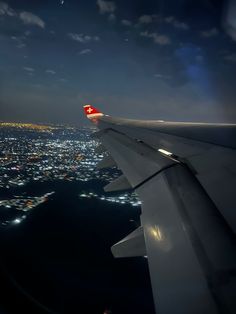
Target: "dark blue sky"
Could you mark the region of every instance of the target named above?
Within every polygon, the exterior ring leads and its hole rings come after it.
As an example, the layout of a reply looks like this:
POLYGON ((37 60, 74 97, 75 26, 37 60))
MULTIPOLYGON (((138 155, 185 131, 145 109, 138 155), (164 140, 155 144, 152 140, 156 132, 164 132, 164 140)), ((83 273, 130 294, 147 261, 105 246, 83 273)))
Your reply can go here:
POLYGON ((72 0, 41 0, 31 1, 7 0, 0 3, 0 119, 6 121, 25 121, 67 123, 80 125, 84 123, 81 107, 83 103, 92 103, 108 114, 134 118, 147 118, 151 119, 236 122, 236 37, 234 31, 236 5, 234 0, 231 1, 231 8, 227 9, 225 1, 184 0, 138 1, 119 0, 115 1, 95 0, 86 1, 72 0))

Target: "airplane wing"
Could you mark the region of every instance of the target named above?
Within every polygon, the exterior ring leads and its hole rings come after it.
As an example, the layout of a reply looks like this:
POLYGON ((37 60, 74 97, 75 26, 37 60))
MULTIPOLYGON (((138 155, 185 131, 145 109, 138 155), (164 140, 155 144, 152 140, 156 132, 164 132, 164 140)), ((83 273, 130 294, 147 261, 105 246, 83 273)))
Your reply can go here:
POLYGON ((122 176, 105 186, 104 190, 108 192, 129 189, 134 189, 142 202, 141 226, 112 247, 112 252, 115 257, 147 256, 149 267, 156 312, 162 314, 236 313, 236 258, 235 241, 236 219, 236 124, 219 124, 152 121, 131 120, 120 118, 115 118, 105 115, 90 105, 85 105, 84 109, 87 116, 100 130, 92 135, 101 141, 100 151, 104 151, 104 159, 99 163, 98 168, 111 167, 115 165, 123 172, 122 176))

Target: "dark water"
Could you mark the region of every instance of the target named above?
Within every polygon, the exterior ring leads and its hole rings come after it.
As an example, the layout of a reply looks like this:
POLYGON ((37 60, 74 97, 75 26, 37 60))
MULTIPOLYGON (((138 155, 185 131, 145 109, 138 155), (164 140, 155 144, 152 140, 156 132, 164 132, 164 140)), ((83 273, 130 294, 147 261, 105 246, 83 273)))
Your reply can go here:
MULTIPOLYGON (((79 199, 78 195, 81 190, 91 189, 100 192, 103 184, 97 181, 88 183, 73 183, 69 182, 41 183, 31 185, 26 189, 29 195, 46 193, 54 190, 56 192, 49 201, 32 210, 31 214, 20 224, 1 231, 1 247, 2 275, 0 300, 3 308, 7 307, 10 310, 6 313, 19 313, 20 307, 25 306, 25 313, 47 313, 46 309, 51 309, 53 313, 81 313, 102 314, 107 308, 113 313, 125 314, 136 313, 154 313, 153 303, 150 282, 147 264, 147 260, 143 258, 114 259, 109 248, 137 227, 128 220, 132 219, 139 221, 139 209, 130 206, 115 204, 93 199, 79 199), (36 304, 40 305, 40 310, 36 309, 36 304), (24 300, 23 296, 28 296, 24 300)), ((23 191, 6 192, 12 194, 23 191)))

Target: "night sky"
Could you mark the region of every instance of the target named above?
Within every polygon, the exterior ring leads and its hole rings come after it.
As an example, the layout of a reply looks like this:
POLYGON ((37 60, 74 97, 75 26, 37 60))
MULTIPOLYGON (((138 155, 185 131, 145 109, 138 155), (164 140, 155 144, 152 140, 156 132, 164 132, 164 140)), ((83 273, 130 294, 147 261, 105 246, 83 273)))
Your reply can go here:
POLYGON ((86 124, 80 107, 85 103, 92 103, 108 114, 132 118, 160 119, 169 120, 215 122, 236 122, 236 107, 235 103, 236 89, 236 1, 170 0, 117 0, 113 1, 97 0, 80 1, 76 0, 8 0, 0 3, 0 120, 7 121, 41 122, 48 123, 66 123, 74 125, 86 124))

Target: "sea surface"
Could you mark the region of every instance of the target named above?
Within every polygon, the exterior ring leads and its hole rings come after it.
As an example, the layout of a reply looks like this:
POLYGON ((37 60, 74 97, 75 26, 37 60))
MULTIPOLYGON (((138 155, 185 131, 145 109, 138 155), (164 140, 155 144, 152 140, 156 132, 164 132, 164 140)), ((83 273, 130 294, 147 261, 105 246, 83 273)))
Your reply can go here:
POLYGON ((102 193, 103 181, 92 180, 88 182, 77 181, 73 182, 60 181, 35 183, 22 187, 0 190, 0 198, 23 194, 30 195, 40 195, 54 191, 49 200, 33 209, 21 223, 2 227, 0 231, 1 257, 1 275, 0 314, 2 309, 8 309, 8 313, 19 313, 19 309, 25 301, 25 313, 64 313, 101 314, 105 313, 130 314, 154 314, 153 300, 147 262, 144 257, 119 259, 114 259, 109 248, 136 228, 139 224, 140 208, 127 205, 115 204, 93 198, 87 199, 78 198, 81 191, 94 190, 97 194, 102 193))

